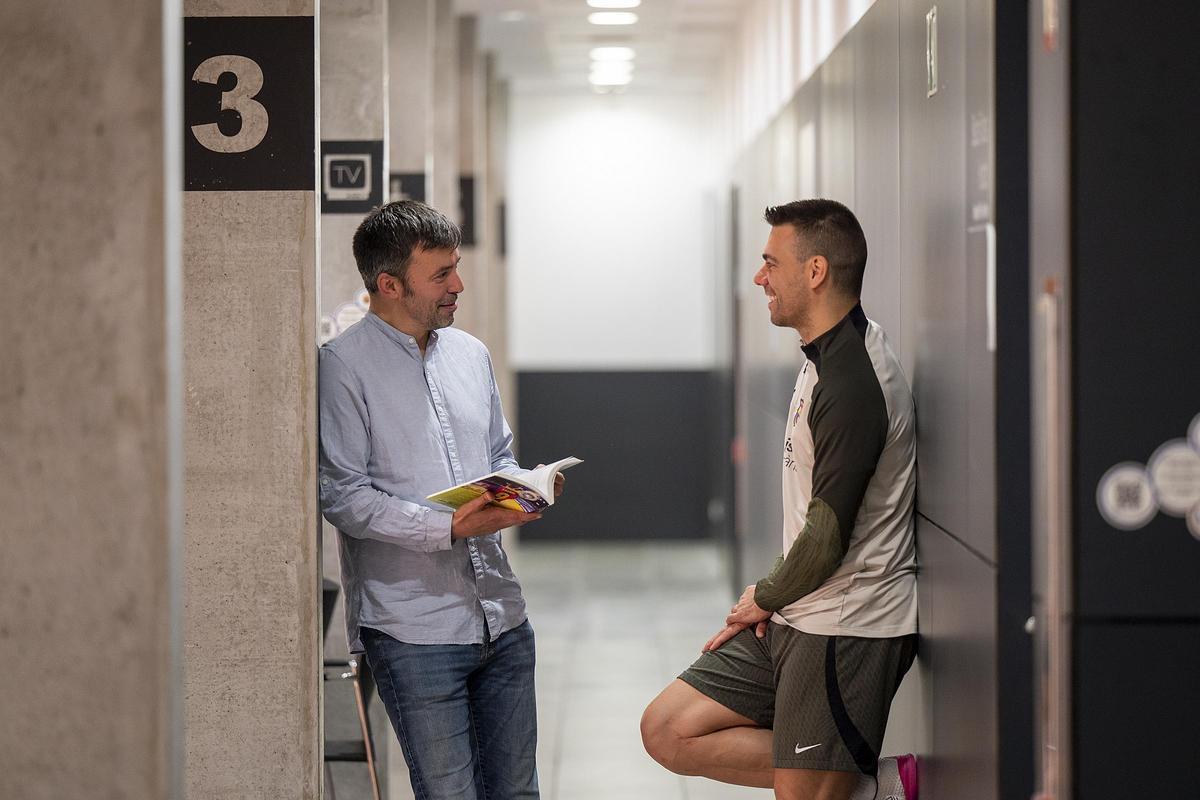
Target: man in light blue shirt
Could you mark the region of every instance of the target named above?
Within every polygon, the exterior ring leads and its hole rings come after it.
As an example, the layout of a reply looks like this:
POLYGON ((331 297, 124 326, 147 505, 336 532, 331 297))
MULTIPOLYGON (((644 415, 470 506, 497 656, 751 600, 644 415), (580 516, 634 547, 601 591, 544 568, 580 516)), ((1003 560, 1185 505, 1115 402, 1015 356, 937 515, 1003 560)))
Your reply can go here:
POLYGON ((512 434, 504 418, 487 348, 470 334, 450 328, 463 285, 458 273, 460 231, 447 217, 420 203, 404 200, 372 210, 355 233, 352 249, 372 302, 366 318, 323 347, 320 356, 320 501, 325 518, 338 529, 348 638, 352 652, 364 652, 408 762, 416 800, 537 798, 534 643, 520 587, 502 550, 500 529, 540 518, 492 505, 487 494, 453 512, 426 501, 427 495, 497 470, 520 471, 511 451, 512 434))

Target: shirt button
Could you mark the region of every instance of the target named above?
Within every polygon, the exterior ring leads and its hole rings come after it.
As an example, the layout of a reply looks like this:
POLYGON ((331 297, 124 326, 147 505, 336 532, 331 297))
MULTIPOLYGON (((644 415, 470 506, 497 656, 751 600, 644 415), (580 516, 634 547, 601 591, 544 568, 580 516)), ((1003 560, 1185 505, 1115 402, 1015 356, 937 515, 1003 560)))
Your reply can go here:
POLYGON ((415 344, 415 338, 411 338, 410 336, 409 343, 411 344, 415 344))

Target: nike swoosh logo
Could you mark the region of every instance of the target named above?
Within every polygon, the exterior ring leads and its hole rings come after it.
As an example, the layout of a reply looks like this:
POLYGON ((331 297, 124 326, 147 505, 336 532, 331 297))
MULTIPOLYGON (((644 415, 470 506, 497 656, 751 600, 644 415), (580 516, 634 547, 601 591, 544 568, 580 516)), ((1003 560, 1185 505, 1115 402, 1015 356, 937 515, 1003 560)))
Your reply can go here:
POLYGON ((795 753, 799 754, 817 747, 821 746, 820 743, 804 747, 803 748, 797 743, 795 747, 795 753))

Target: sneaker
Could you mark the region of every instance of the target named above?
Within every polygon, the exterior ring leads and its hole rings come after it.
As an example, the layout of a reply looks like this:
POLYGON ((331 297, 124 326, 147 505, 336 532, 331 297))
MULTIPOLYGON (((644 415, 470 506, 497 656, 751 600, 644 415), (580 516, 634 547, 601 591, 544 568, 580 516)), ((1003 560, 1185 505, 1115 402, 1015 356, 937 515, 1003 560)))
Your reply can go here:
POLYGON ((910 754, 879 759, 877 775, 878 779, 878 788, 876 797, 880 800, 918 800, 918 782, 917 761, 914 755, 910 754))

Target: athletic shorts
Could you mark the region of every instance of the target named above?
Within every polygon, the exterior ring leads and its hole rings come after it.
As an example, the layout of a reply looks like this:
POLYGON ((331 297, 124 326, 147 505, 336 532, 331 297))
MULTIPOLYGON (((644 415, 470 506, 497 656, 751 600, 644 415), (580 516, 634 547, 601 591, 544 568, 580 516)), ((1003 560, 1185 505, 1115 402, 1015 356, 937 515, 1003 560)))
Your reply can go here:
POLYGON ((702 693, 762 727, 773 729, 773 761, 775 768, 797 768, 875 774, 891 701, 916 654, 917 634, 891 638, 869 638, 815 635, 772 622, 764 639, 757 638, 752 627, 742 631, 717 650, 705 653, 679 677, 702 693))

